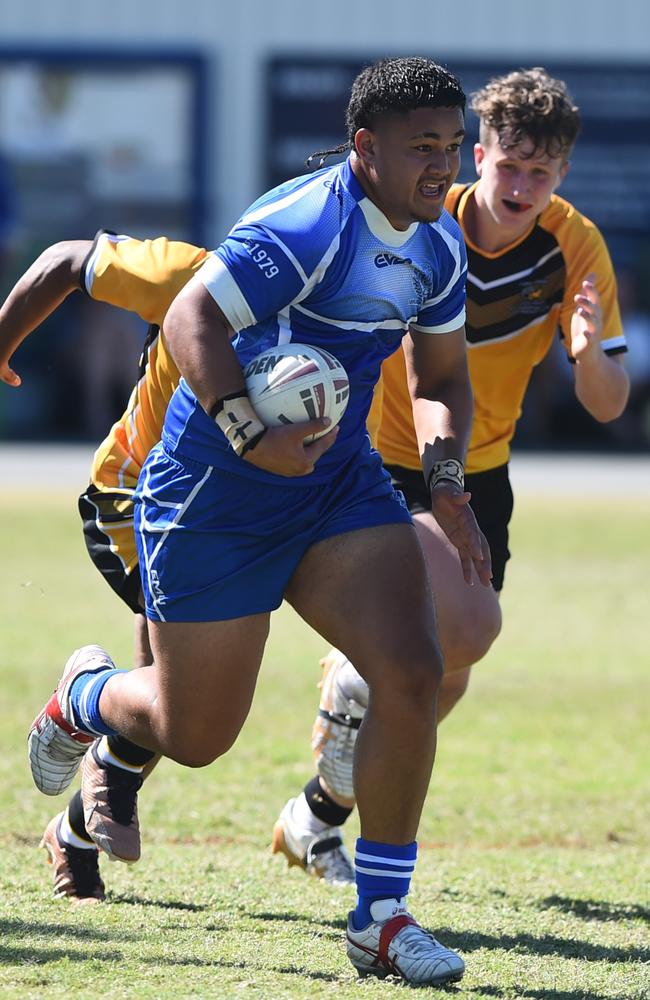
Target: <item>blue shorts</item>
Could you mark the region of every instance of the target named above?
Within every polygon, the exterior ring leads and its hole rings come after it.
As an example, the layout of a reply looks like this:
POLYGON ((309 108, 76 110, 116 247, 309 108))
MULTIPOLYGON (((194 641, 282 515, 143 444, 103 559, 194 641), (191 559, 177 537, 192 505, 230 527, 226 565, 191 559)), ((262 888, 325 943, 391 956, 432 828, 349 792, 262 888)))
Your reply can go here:
POLYGON ((250 479, 170 453, 159 443, 147 458, 136 492, 135 527, 147 617, 153 620, 183 622, 228 620, 278 609, 290 579, 307 550, 317 542, 336 535, 378 525, 412 523, 403 495, 394 489, 376 451, 348 461, 334 481, 309 487, 301 486, 262 484, 258 489, 250 479))

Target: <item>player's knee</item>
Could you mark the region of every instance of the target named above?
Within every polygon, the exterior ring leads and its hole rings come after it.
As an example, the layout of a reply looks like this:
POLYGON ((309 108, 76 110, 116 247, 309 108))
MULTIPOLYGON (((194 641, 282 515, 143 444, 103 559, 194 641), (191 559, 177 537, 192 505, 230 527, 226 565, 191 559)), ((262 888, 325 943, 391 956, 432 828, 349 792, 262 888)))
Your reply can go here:
POLYGON ((406 648, 399 654, 387 660, 384 669, 377 671, 371 689, 371 696, 397 700, 427 710, 428 706, 434 703, 440 687, 444 673, 442 653, 437 642, 433 640, 416 648, 406 648))
POLYGON ((444 664, 442 655, 439 649, 434 647, 427 655, 415 660, 407 674, 402 679, 402 689, 415 703, 422 702, 425 706, 434 701, 440 689, 444 674, 444 664))
POLYGON ((481 660, 487 653, 500 631, 502 620, 500 606, 496 599, 482 602, 472 613, 447 624, 445 639, 445 659, 448 671, 459 670, 469 667, 481 660))
POLYGON ((179 764, 186 767, 196 769, 205 767, 214 762, 221 754, 212 752, 208 749, 203 750, 202 748, 185 746, 174 752, 172 758, 179 764))
POLYGON ((183 766, 194 768, 199 768, 207 766, 226 753, 233 745, 236 740, 238 733, 229 731, 224 727, 217 732, 201 728, 199 725, 176 725, 168 729, 166 741, 167 750, 166 754, 183 766))

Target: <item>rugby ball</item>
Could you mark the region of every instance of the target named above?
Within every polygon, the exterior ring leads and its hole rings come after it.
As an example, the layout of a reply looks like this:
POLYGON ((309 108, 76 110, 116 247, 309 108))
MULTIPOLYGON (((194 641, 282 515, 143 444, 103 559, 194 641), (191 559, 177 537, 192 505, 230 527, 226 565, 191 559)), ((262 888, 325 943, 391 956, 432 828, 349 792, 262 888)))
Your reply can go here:
POLYGON ((345 411, 349 396, 349 383, 346 371, 339 361, 325 350, 313 346, 289 342, 264 351, 246 365, 244 373, 248 395, 258 417, 267 426, 277 426, 302 422, 326 415, 332 421, 329 428, 315 435, 310 435, 306 440, 313 441, 327 433, 339 422, 345 411))

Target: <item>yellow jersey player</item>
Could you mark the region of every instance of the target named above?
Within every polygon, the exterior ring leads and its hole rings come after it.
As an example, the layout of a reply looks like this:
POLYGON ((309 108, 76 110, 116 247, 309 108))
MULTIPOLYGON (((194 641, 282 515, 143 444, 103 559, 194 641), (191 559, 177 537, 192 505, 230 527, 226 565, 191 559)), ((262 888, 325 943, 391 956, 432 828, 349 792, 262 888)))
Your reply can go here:
MULTIPOLYGON (((551 78, 542 68, 532 68, 497 78, 473 96, 472 106, 480 120, 480 134, 474 152, 478 180, 472 184, 451 186, 445 207, 460 222, 468 253, 466 336, 474 403, 473 425, 465 466, 465 482, 478 523, 490 543, 494 589, 466 588, 448 542, 431 513, 431 496, 422 475, 402 352, 392 355, 383 365, 383 401, 377 445, 396 486, 404 492, 423 546, 437 605, 441 643, 445 656, 445 689, 439 701, 439 721, 449 712, 467 688, 472 665, 481 659, 500 630, 501 618, 498 601, 508 557, 508 528, 513 502, 508 473, 510 446, 530 376, 559 333, 574 375, 576 397, 599 422, 619 417, 628 398, 629 382, 620 360, 626 348, 617 301, 615 275, 604 240, 595 225, 555 192, 568 170, 571 151, 579 130, 579 113, 562 82, 551 78)), ((273 850, 313 875, 331 882, 353 882, 353 869, 342 846, 341 829, 353 806, 352 757, 357 734, 368 701, 367 686, 346 656, 333 650, 325 659, 319 710, 312 733, 312 746, 318 773, 297 797, 287 802, 273 830, 273 850)))
MULTIPOLYGON (((87 550, 97 569, 135 615, 134 666, 146 666, 152 662, 133 527, 133 495, 141 468, 151 448, 159 440, 166 408, 180 376, 161 333, 162 320, 176 295, 208 258, 208 250, 163 238, 142 241, 103 232, 92 241, 67 241, 48 248, 23 275, 0 310, 0 377, 9 385, 20 386, 20 378, 7 364, 17 345, 71 293, 80 288, 93 299, 136 312, 149 324, 140 363, 140 372, 126 409, 94 454, 89 485, 78 500, 87 550)), ((143 779, 159 757, 116 735, 98 740, 90 746, 85 766, 86 800, 77 791, 67 809, 52 818, 41 840, 53 866, 55 895, 78 901, 99 901, 105 896, 98 866, 98 843, 112 857, 129 863, 139 860, 140 839, 137 815, 137 794, 143 779)))

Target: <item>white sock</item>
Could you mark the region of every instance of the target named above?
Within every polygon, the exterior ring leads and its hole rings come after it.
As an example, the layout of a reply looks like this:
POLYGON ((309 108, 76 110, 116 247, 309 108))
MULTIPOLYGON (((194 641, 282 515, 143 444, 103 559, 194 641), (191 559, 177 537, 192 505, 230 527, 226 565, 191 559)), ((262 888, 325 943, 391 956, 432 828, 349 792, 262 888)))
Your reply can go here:
POLYGON ((97 755, 102 762, 125 770, 131 773, 137 774, 141 774, 145 765, 134 765, 126 762, 117 757, 111 752, 108 741, 108 737, 104 736, 99 741, 96 747, 96 751, 97 755))
POLYGON ((310 808, 305 795, 303 791, 295 800, 292 807, 292 818, 302 831, 306 833, 318 834, 329 828, 329 825, 316 817, 310 808))
POLYGON ((70 825, 68 808, 65 809, 58 831, 58 835, 60 842, 73 847, 82 849, 97 850, 96 845, 91 841, 83 839, 76 834, 70 825))

